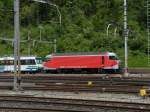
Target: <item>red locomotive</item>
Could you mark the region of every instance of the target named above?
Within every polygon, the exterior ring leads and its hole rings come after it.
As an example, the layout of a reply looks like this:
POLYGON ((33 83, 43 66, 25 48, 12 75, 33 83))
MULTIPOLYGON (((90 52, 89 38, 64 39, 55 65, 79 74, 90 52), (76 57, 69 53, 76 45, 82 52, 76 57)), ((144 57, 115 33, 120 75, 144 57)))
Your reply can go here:
POLYGON ((72 53, 64 54, 55 54, 49 55, 49 58, 43 63, 44 71, 51 72, 49 71, 62 72, 71 72, 75 71, 82 72, 80 71, 87 73, 95 72, 99 73, 106 72, 120 72, 121 68, 120 65, 120 61, 115 53, 111 52, 105 52, 103 53, 82 53, 70 54, 72 53))

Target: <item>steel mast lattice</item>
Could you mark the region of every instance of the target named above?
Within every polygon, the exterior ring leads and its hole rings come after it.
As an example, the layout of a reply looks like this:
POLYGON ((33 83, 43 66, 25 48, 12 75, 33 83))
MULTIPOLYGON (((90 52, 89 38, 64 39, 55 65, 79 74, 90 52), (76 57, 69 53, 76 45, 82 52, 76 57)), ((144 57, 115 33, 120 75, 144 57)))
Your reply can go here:
POLYGON ((148 66, 150 66, 150 0, 147 0, 147 25, 148 39, 148 48, 147 52, 148 56, 148 66))

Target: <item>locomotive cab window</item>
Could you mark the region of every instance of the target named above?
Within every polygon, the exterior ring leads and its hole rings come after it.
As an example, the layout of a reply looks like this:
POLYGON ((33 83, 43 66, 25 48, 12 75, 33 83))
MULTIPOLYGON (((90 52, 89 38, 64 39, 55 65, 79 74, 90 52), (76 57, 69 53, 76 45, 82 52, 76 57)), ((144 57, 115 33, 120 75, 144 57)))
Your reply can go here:
POLYGON ((45 61, 46 62, 51 61, 51 58, 45 58, 44 62, 45 61))
POLYGON ((118 60, 118 57, 116 56, 109 56, 109 59, 112 60, 118 60))
POLYGON ((37 65, 38 64, 42 64, 42 62, 43 62, 41 58, 36 58, 37 65))

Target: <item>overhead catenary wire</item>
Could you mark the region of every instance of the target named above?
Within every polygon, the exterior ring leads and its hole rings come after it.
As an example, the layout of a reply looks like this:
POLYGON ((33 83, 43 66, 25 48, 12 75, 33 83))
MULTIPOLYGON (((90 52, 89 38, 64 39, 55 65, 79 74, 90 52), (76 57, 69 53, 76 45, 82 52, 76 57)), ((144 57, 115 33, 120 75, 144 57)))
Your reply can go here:
MULTIPOLYGON (((2 40, 10 42, 10 41, 13 42, 14 42, 14 39, 7 38, 1 37, 0 36, 0 40, 2 40)), ((24 43, 28 41, 29 40, 21 40, 20 42, 24 43)))
MULTIPOLYGON (((29 41, 34 41, 40 43, 51 43, 51 44, 55 43, 55 42, 44 40, 39 40, 33 39, 30 39, 26 40, 22 40, 19 42, 25 43, 29 41)), ((14 39, 7 38, 1 37, 0 36, 0 40, 8 41, 11 42, 9 41, 14 42, 14 39)))
POLYGON ((4 11, 12 13, 14 13, 14 10, 1 8, 0 7, 0 11, 4 11))

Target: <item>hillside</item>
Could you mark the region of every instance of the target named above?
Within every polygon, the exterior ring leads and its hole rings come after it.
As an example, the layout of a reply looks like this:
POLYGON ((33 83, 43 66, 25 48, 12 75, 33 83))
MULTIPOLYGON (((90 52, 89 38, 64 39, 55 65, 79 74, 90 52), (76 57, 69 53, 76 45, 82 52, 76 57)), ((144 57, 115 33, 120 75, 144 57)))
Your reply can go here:
MULTIPOLYGON (((59 21, 59 16, 57 11, 55 7, 49 5, 32 2, 29 0, 21 0, 21 5, 20 9, 21 13, 20 17, 21 19, 21 40, 27 40, 29 35, 31 39, 33 39, 21 44, 21 55, 28 55, 28 46, 32 47, 31 48, 31 55, 44 56, 55 51, 53 46, 54 39, 57 39, 57 52, 77 52, 98 51, 99 47, 103 51, 112 51, 117 53, 122 60, 124 59, 124 48, 123 25, 123 0, 51 0, 51 2, 58 5, 62 16, 62 22, 60 26, 59 21), (51 44, 45 43, 41 43, 38 41, 32 41, 35 40, 40 40, 40 35, 43 41, 52 42, 51 44), (111 24, 109 31, 109 35, 107 35, 106 31, 108 24, 111 24), (117 29, 115 35, 114 33, 115 29, 117 29)), ((129 38, 129 66, 136 67, 143 67, 147 66, 147 43, 146 20, 146 0, 128 0, 128 16, 129 38)), ((13 0, 0 0, 0 24, 1 28, 0 37, 9 38, 13 38, 13 0)), ((8 55, 13 54, 13 47, 11 42, 4 41, 0 40, 0 55, 8 55)))

